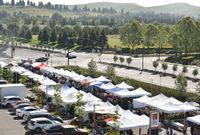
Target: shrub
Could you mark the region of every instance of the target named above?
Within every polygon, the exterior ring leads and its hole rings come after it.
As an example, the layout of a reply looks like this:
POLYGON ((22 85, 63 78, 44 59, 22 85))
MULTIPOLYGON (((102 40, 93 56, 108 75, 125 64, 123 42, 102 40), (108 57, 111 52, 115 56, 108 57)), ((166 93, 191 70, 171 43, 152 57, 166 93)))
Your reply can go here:
POLYGON ((118 59, 119 58, 115 55, 113 58, 114 62, 116 63, 118 59))
POLYGON ((129 57, 125 59, 127 60, 126 61, 129 67, 130 63, 131 65, 132 60, 132 59, 133 58, 129 57))
POLYGON ((162 63, 162 68, 166 73, 166 71, 168 67, 167 63, 162 63))
POLYGON ((124 57, 120 57, 119 59, 121 64, 123 64, 124 60, 124 57))
POLYGON ((153 61, 153 66, 155 69, 156 72, 156 68, 157 68, 159 64, 158 61, 153 61))
POLYGON ((182 71, 183 73, 187 73, 188 71, 187 66, 184 65, 182 71))

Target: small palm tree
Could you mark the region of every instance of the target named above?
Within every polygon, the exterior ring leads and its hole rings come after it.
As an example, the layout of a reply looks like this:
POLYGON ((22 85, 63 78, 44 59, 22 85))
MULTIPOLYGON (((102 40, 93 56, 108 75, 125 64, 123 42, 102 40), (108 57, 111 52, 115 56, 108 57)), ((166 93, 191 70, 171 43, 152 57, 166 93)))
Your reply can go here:
POLYGON ((55 91, 54 96, 56 104, 56 109, 57 109, 56 111, 59 115, 59 111, 60 107, 59 109, 61 102, 62 104, 61 90, 61 85, 59 84, 54 86, 55 91))
POLYGON ((113 58, 114 62, 116 63, 118 59, 118 56, 115 55, 113 58))
POLYGON ((132 59, 133 58, 129 57, 125 59, 127 60, 126 61, 129 67, 130 63, 131 65, 132 60, 132 59))
POLYGON ((192 73, 194 76, 196 80, 196 76, 198 75, 198 69, 194 69, 192 73))
POLYGON ((2 79, 3 75, 3 69, 1 65, 0 66, 0 79, 2 79))
POLYGON ((166 74, 166 71, 168 67, 167 63, 162 63, 162 68, 166 74))
POLYGON ((153 66, 155 70, 156 73, 156 70, 159 64, 158 61, 153 61, 153 66))
POLYGON ((20 77, 20 81, 19 79, 20 83, 21 83, 25 85, 28 80, 28 77, 23 75, 20 77))
POLYGON ((124 57, 120 57, 119 59, 121 64, 123 64, 124 60, 125 60, 124 57))
POLYGON ((184 65, 182 70, 182 74, 183 72, 184 74, 188 72, 187 66, 184 65))
POLYGON ((180 94, 180 97, 184 96, 183 95, 187 90, 187 80, 184 75, 185 74, 179 74, 176 79, 175 82, 175 86, 176 90, 178 90, 180 94))
POLYGON ((174 64, 172 68, 172 69, 174 73, 174 76, 176 71, 177 71, 178 65, 176 64, 174 64))

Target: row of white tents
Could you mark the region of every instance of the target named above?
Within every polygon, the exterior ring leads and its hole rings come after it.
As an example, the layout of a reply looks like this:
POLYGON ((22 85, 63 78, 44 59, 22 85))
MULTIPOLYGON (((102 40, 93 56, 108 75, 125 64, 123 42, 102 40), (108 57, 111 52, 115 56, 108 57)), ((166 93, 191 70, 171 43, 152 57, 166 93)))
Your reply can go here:
POLYGON ((133 99, 133 102, 134 108, 142 108, 148 106, 152 107, 161 112, 168 113, 182 113, 194 111, 200 110, 197 106, 200 106, 196 103, 192 102, 184 102, 184 103, 172 97, 168 97, 162 94, 159 94, 159 95, 152 97, 144 96, 139 98, 133 99))
MULTIPOLYGON (((115 85, 112 84, 111 81, 103 76, 96 78, 87 77, 78 74, 72 71, 72 72, 65 70, 61 69, 57 69, 45 67, 40 69, 46 72, 53 73, 60 76, 69 78, 75 81, 80 82, 84 80, 90 81, 90 85, 98 88, 103 89, 107 92, 111 93, 114 95, 121 97, 140 97, 133 99, 133 104, 134 108, 142 108, 148 106, 152 107, 158 111, 166 113, 183 113, 188 112, 195 111, 199 110, 197 103, 191 102, 182 102, 172 97, 168 97, 162 94, 152 97, 147 97, 152 95, 141 88, 130 91, 130 89, 134 89, 133 87, 123 82, 121 84, 115 85)), ((83 101, 86 103, 84 109, 85 107, 84 113, 85 111, 85 118, 87 118, 87 113, 93 112, 98 113, 103 113, 101 114, 107 113, 111 114, 118 110, 121 117, 117 120, 121 123, 120 126, 120 130, 132 129, 136 127, 149 127, 149 118, 144 115, 140 116, 132 113, 132 112, 124 110, 118 106, 114 106, 108 102, 104 102, 90 93, 86 93, 80 90, 76 90, 74 87, 70 88, 66 85, 63 85, 61 89, 62 97, 63 101, 66 105, 75 104, 77 100, 76 96, 80 91, 83 95, 83 101)), ((18 66, 13 66, 12 69, 14 72, 18 72, 20 74, 25 75, 30 78, 40 81, 41 85, 41 89, 50 96, 54 97, 55 90, 53 86, 57 83, 43 76, 33 73, 30 71, 18 66)), ((189 121, 196 122, 199 126, 200 120, 200 116, 195 116, 187 119, 189 121)), ((112 121, 108 121, 107 124, 112 126, 116 125, 112 121)))
MULTIPOLYGON (((121 107, 117 105, 115 106, 113 105, 109 102, 104 102, 90 93, 87 93, 81 90, 78 90, 73 87, 70 88, 66 85, 62 85, 61 88, 61 92, 62 100, 64 105, 72 105, 76 103, 77 101, 77 97, 76 99, 77 94, 82 93, 83 95, 82 101, 85 102, 84 111, 84 119, 87 120, 88 118, 88 113, 109 114, 115 114, 117 110, 117 113, 118 111, 120 118, 119 116, 118 122, 120 123, 119 128, 121 130, 127 130, 140 127, 141 128, 148 128, 150 119, 146 115, 142 115, 140 116, 136 114, 133 114, 131 111, 122 109, 121 107)), ((18 66, 12 66, 11 70, 32 79, 35 81, 38 80, 41 84, 40 89, 45 92, 48 96, 53 97, 54 97, 55 92, 54 85, 57 85, 56 84, 53 80, 49 79, 48 78, 41 75, 36 74, 22 67, 18 66)), ((111 82, 110 80, 102 76, 99 77, 94 79, 89 78, 93 80, 92 84, 103 84, 103 82, 111 82)), ((81 76, 74 72, 69 72, 71 73, 67 74, 66 73, 70 71, 66 71, 65 76, 66 75, 67 75, 77 81, 81 76)), ((121 84, 115 86, 119 88, 123 88, 125 87, 130 89, 134 88, 122 82, 121 84)), ((106 122, 108 123, 107 124, 111 126, 115 127, 115 123, 111 120, 106 122)), ((56 69, 55 70, 54 72, 60 73, 60 70, 56 69)), ((105 83, 102 88, 106 88, 106 87, 105 83)), ((61 70, 63 73, 62 69, 61 70)))

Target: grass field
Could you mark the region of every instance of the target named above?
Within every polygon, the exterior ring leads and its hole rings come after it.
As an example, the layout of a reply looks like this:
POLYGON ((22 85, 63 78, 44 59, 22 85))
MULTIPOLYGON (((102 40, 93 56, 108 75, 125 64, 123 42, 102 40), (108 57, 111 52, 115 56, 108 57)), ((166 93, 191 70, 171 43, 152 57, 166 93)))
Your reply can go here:
POLYGON ((119 50, 122 48, 127 48, 128 46, 127 45, 123 45, 120 40, 120 36, 118 35, 109 35, 107 36, 108 40, 108 43, 110 48, 115 48, 119 50))
POLYGON ((39 44, 38 37, 38 35, 32 35, 31 45, 35 45, 39 44))
MULTIPOLYGON (((129 45, 123 45, 121 41, 120 40, 120 35, 109 35, 107 36, 108 40, 108 43, 110 48, 117 48, 115 49, 120 50, 122 48, 128 48, 131 46, 129 45)), ((169 48, 172 46, 168 44, 165 44, 161 46, 164 48, 169 48)), ((138 45, 140 46, 135 46, 135 48, 142 48, 142 45, 138 45)), ((158 44, 155 44, 154 48, 156 47, 160 47, 159 46, 158 44)))

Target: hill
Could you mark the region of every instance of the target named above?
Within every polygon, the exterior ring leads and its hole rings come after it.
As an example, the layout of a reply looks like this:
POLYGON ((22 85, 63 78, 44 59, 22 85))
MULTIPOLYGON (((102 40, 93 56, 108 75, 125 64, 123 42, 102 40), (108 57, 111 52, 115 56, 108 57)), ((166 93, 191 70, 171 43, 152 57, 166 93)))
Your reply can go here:
MULTIPOLYGON (((160 6, 148 7, 143 7, 133 3, 120 3, 102 2, 96 2, 98 3, 93 3, 77 5, 80 7, 82 7, 86 6, 91 9, 100 7, 103 8, 109 8, 111 7, 117 11, 121 11, 121 9, 124 9, 124 11, 133 12, 149 12, 162 13, 179 14, 185 15, 198 16, 200 13, 200 7, 199 7, 184 3, 177 3, 160 6)), ((73 7, 71 6, 70 6, 71 8, 73 7)))
MULTIPOLYGON (((148 7, 143 7, 133 3, 120 3, 102 2, 99 2, 95 3, 84 4, 76 5, 80 8, 84 8, 82 7, 86 6, 91 9, 96 8, 97 10, 100 6, 100 8, 105 8, 110 9, 111 7, 117 11, 118 12, 120 12, 122 8, 124 11, 125 12, 130 12, 134 13, 141 12, 147 13, 146 12, 165 13, 175 14, 184 15, 196 16, 200 15, 200 7, 199 7, 184 3, 177 3, 160 6, 148 7)), ((17 12, 21 12, 26 13, 31 15, 35 15, 50 16, 54 13, 56 12, 60 12, 60 14, 61 14, 68 17, 76 17, 84 15, 91 16, 102 15, 101 13, 85 12, 78 13, 74 12, 68 12, 62 11, 62 12, 51 9, 41 8, 32 7, 16 8, 17 7, 14 8, 10 6, 1 6, 0 11, 4 10, 10 13, 17 12)), ((75 6, 73 5, 72 5, 67 6, 71 9, 75 6)))

